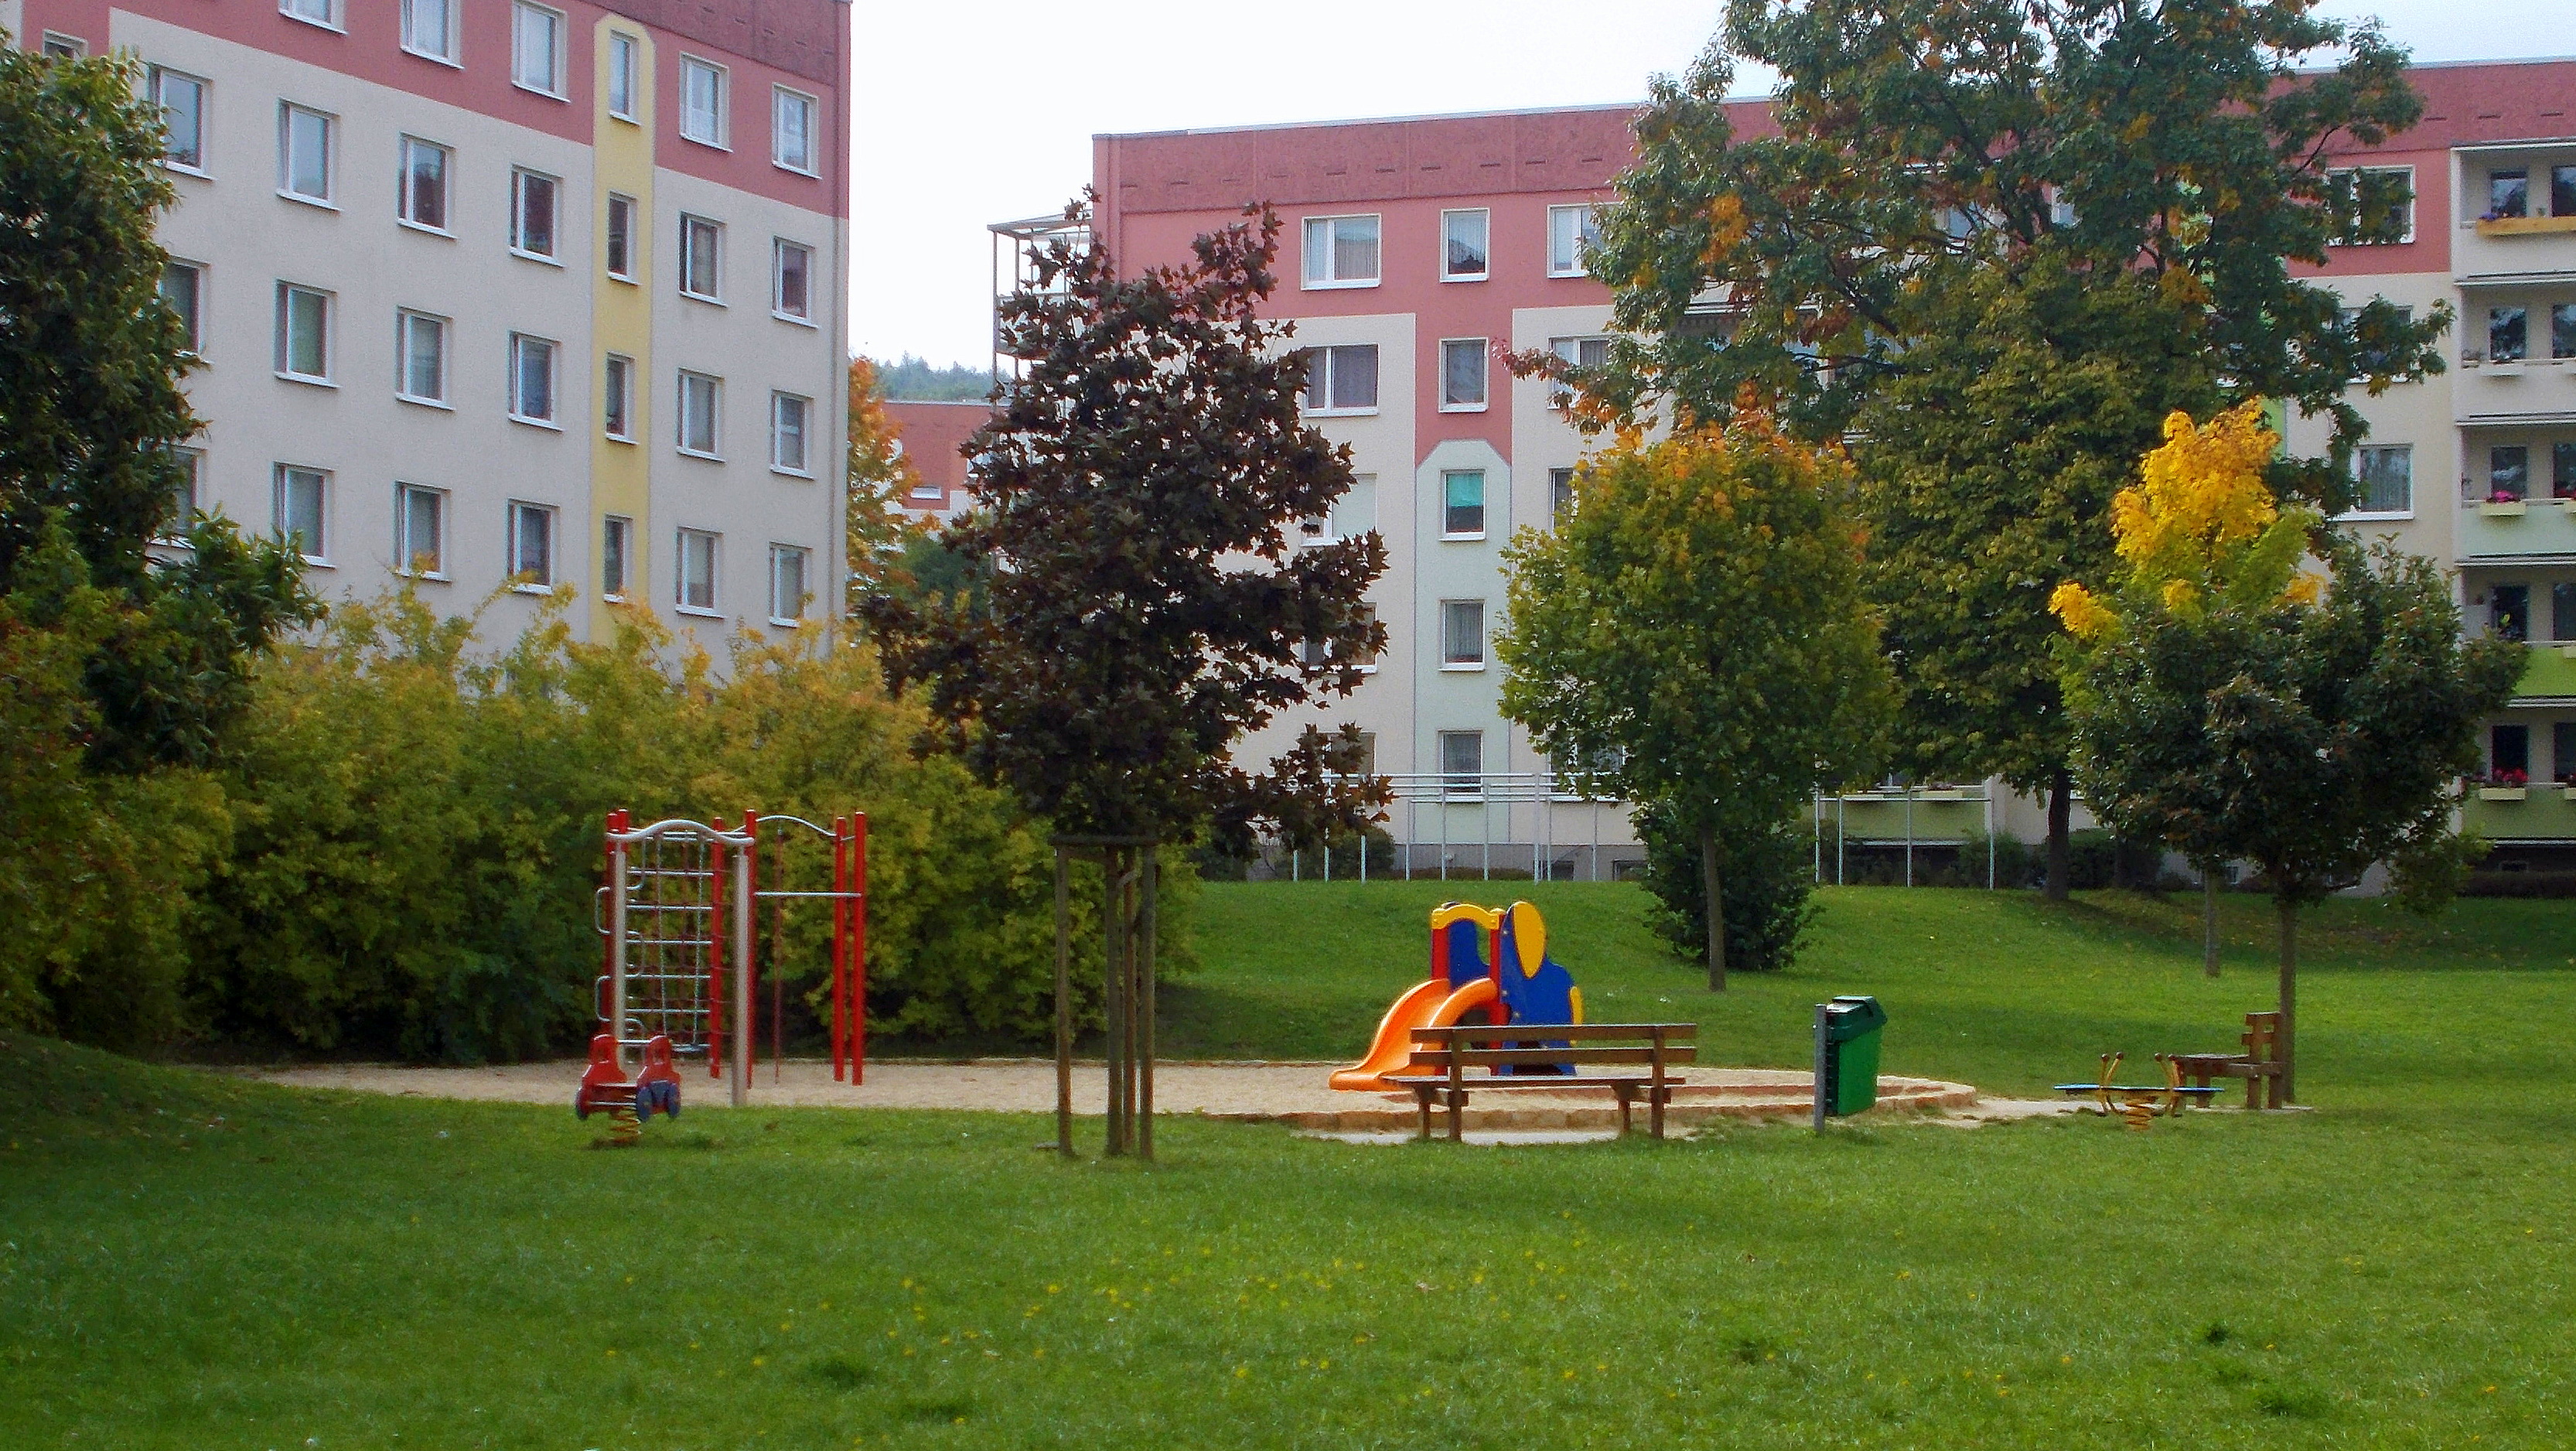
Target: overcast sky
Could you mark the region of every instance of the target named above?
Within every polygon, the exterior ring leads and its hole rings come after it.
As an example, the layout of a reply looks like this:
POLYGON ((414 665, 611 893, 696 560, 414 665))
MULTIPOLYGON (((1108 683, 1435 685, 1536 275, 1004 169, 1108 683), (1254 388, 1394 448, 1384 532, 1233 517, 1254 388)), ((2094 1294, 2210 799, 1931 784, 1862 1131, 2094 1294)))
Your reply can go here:
MULTIPOLYGON (((934 0, 927 4, 864 5, 854 49, 853 348, 880 358, 911 352, 938 362, 989 362, 989 222, 1054 212, 1089 179, 1092 134, 1630 101, 1643 97, 1647 75, 1686 67, 1716 28, 1720 0, 1492 0, 1465 10, 1427 0, 1311 0, 1300 6, 1238 6, 1202 0, 934 0)), ((2576 52, 2576 0, 2329 0, 2324 9, 2344 19, 2375 15, 2420 61, 2513 58, 2576 52)), ((1767 76, 1740 72, 1738 92, 1764 91, 1767 76)))

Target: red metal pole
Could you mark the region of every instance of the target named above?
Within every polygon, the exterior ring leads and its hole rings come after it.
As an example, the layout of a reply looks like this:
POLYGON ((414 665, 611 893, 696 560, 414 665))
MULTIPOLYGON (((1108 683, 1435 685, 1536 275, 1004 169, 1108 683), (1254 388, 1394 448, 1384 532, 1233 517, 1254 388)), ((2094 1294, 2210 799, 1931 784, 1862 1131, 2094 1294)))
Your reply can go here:
MULTIPOLYGON (((721 1078, 724 1048, 724 905, 725 849, 720 842, 706 842, 710 905, 705 924, 708 977, 708 1012, 706 1031, 710 1078, 721 1078)), ((720 817, 709 823, 717 833, 725 830, 720 817)))
MULTIPOLYGON (((846 971, 847 902, 836 895, 832 900, 832 944, 829 961, 832 1000, 831 1049, 834 1080, 845 1081, 846 971)), ((832 825, 833 856, 831 880, 835 893, 839 892, 847 872, 848 832, 846 817, 834 817, 832 825)))
MULTIPOLYGON (((748 920, 754 925, 739 947, 743 955, 744 997, 738 1012, 739 1047, 744 1055, 744 1082, 748 1084, 756 1063, 757 954, 754 950, 757 931, 756 895, 747 905, 751 908, 748 920)), ((742 817, 743 832, 749 839, 740 849, 750 857, 750 869, 745 878, 748 891, 756 887, 758 875, 758 819, 755 812, 746 809, 742 817)))
POLYGON ((852 983, 852 1083, 863 1083, 864 1048, 866 1021, 865 995, 866 981, 865 948, 867 873, 866 859, 867 818, 864 812, 854 815, 852 890, 857 894, 851 901, 852 912, 851 959, 852 983))

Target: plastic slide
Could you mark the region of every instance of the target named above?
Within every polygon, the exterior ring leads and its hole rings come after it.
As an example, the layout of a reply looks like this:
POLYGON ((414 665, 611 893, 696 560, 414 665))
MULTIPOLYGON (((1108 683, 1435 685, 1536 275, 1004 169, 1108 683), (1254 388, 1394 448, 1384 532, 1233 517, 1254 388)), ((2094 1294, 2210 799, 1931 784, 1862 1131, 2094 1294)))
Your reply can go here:
POLYGON ((1453 1026, 1470 1011, 1493 1004, 1498 996, 1498 987, 1491 977, 1476 977, 1453 991, 1447 981, 1429 978, 1410 989, 1391 1006, 1377 1030, 1368 1053, 1360 1063, 1331 1074, 1329 1086, 1337 1090, 1360 1091, 1390 1089, 1383 1076, 1407 1068, 1413 1046, 1411 1033, 1418 1028, 1453 1026))

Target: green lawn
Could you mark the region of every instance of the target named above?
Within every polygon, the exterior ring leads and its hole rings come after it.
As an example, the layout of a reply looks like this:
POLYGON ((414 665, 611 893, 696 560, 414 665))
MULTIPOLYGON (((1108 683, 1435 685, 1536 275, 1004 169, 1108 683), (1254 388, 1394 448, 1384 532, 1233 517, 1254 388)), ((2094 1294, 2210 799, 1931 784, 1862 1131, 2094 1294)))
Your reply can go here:
MULTIPOLYGON (((2430 929, 2364 904, 2336 904, 2310 940, 2304 1078, 2314 1115, 2192 1117, 2137 1135, 2090 1120, 1962 1130, 1868 1122, 1824 1136, 1760 1127, 1684 1143, 1511 1150, 1344 1147, 1261 1127, 1171 1124, 1158 1167, 1061 1162, 1030 1152, 1035 1118, 695 1108, 631 1153, 599 1153, 561 1110, 288 1092, 16 1038, 0 1049, 0 1446, 725 1448, 854 1446, 1805 1447, 2555 1446, 2576 1413, 2571 1287, 2568 911, 2552 903, 2472 902, 2430 929)), ((1598 1015, 1697 1018, 1725 1061, 1796 1063, 1819 994, 1874 990, 1890 1005, 1889 1065, 2021 1092, 2080 1071, 2102 1047, 2220 1046, 2269 989, 2254 946, 2269 922, 2243 901, 2226 980, 2203 984, 2189 912, 2119 897, 2054 910, 2020 895, 1860 889, 1834 895, 1801 971, 1710 998, 1640 932, 1628 889, 1526 883, 1598 1015)), ((1207 972, 1168 999, 1187 1052, 1331 1057, 1350 1052, 1416 967, 1430 887, 1210 887, 1201 916, 1207 972)))

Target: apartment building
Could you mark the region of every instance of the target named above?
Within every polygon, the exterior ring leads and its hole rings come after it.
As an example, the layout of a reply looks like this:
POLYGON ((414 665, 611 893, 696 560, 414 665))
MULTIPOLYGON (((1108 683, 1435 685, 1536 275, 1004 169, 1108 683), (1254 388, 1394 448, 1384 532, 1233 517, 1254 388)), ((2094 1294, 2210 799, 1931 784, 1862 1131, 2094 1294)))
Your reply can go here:
MULTIPOLYGON (((1413 862, 1603 875, 1638 857, 1621 808, 1572 799, 1523 730, 1501 719, 1491 638, 1503 621, 1503 547, 1516 527, 1549 524, 1585 447, 1541 382, 1512 378, 1499 355, 1546 347, 1578 361, 1602 345, 1611 297, 1583 268, 1592 215, 1633 155, 1629 106, 1095 137, 1096 229, 1126 270, 1185 258, 1191 237, 1236 220, 1245 201, 1268 200, 1286 220, 1280 287, 1269 308, 1315 356, 1306 415, 1353 454, 1360 482, 1334 516, 1304 526, 1314 542, 1376 528, 1391 561, 1373 594, 1390 644, 1355 697, 1281 720, 1243 749, 1266 758, 1305 726, 1357 721, 1400 796, 1389 825, 1413 862)), ((2337 170, 2404 173, 2415 223, 2398 244, 2337 246, 2317 276, 2359 302, 2378 295, 2420 310, 2447 301, 2460 317, 2452 372, 2355 400, 2373 426, 2357 462, 2363 507, 2341 521, 2454 567, 2471 624, 2535 642, 2522 694, 2487 733, 2493 770, 2547 783, 2576 779, 2576 122, 2576 60, 2423 66, 2414 73, 2427 113, 2411 133, 2336 158, 2337 170)), ((2042 806, 1988 783, 1879 791, 1819 804, 1820 838, 1866 849, 1951 845, 1983 832, 2042 837, 2042 806)), ((2560 853, 2576 865, 2576 798, 2547 784, 2471 791, 2468 823, 2525 860, 2560 853)), ((2293 445, 2322 451, 2324 422, 2292 419, 2293 445)), ((1736 105, 1739 133, 1767 126, 1763 102, 1736 105)), ((994 229, 1033 244, 1046 229, 1018 222, 994 229)))
POLYGON ((924 521, 944 521, 972 506, 968 463, 961 449, 991 415, 991 405, 985 401, 889 400, 883 406, 888 419, 897 427, 900 456, 911 466, 915 480, 898 502, 907 514, 924 521))
POLYGON ((369 597, 408 577, 438 610, 468 614, 493 595, 486 634, 515 635, 550 590, 569 586, 577 632, 603 631, 614 603, 643 603, 713 645, 739 627, 784 632, 827 618, 840 594, 845 437, 848 0, 0 0, 0 24, 27 50, 133 55, 169 121, 166 167, 179 195, 160 230, 172 260, 164 285, 202 360, 188 387, 206 427, 191 449, 194 506, 294 540, 325 597, 369 597))

